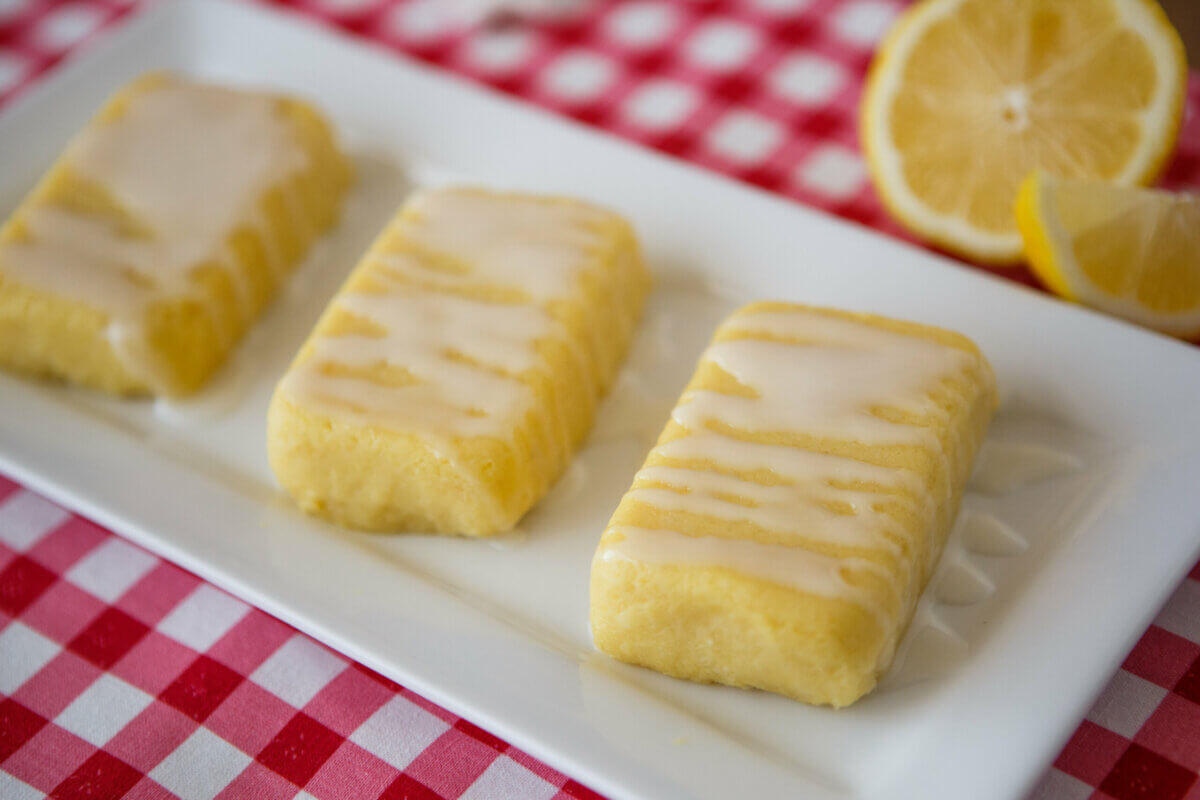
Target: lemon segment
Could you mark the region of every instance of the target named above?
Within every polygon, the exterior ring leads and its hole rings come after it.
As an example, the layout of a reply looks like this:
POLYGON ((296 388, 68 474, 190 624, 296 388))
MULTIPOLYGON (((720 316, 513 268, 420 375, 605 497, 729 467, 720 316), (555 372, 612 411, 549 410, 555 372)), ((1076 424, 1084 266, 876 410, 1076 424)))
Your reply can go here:
POLYGON ((1042 282, 1058 295, 1181 338, 1200 339, 1200 199, 1197 195, 1114 185, 1102 181, 1054 178, 1042 172, 1028 177, 1019 191, 1016 216, 1030 266, 1042 282))
POLYGON ((869 73, 861 113, 861 136, 869 170, 887 209, 915 233, 960 255, 991 263, 1016 263, 1023 250, 1012 212, 1021 179, 1037 168, 1068 177, 1105 179, 1123 185, 1143 184, 1156 177, 1173 148, 1182 117, 1187 71, 1183 43, 1153 0, 925 0, 909 10, 889 33, 869 73))

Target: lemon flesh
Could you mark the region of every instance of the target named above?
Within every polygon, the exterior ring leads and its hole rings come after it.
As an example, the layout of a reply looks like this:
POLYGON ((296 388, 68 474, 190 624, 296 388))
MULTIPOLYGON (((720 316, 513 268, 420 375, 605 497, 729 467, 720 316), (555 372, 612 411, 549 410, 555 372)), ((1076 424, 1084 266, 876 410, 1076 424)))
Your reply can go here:
POLYGON ((1156 176, 1173 148, 1181 121, 1187 75, 1186 58, 1180 39, 1158 6, 1149 0, 925 0, 907 11, 888 36, 870 72, 862 109, 862 136, 870 172, 888 209, 914 232, 960 255, 996 264, 1018 261, 1023 250, 1012 207, 1022 179, 1036 168, 1066 177, 1102 179, 1124 185, 1144 184, 1156 176))
POLYGON ((1018 196, 1017 217, 1030 266, 1047 287, 1064 297, 1181 338, 1200 339, 1200 195, 1118 186, 1095 180, 1057 178, 1037 172, 1024 182, 1018 196))

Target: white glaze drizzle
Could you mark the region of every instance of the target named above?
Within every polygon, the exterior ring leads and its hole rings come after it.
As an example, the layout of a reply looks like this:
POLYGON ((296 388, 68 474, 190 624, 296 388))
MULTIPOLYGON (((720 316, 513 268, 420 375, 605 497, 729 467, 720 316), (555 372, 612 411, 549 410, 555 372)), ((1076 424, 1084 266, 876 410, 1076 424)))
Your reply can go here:
MULTIPOLYGON (((743 538, 696 537, 677 531, 611 527, 623 537, 605 542, 602 559, 721 566, 810 593, 860 604, 883 622, 886 637, 880 665, 886 664, 917 596, 912 588, 930 565, 914 568, 897 544, 925 534, 934 524, 939 505, 921 480, 911 472, 781 444, 735 438, 713 429, 713 422, 751 436, 805 436, 818 441, 847 441, 871 446, 916 445, 933 454, 949 491, 956 454, 947 453, 931 426, 898 424, 873 413, 881 409, 900 410, 934 426, 948 415, 929 395, 943 379, 979 366, 979 356, 946 345, 801 308, 740 313, 723 325, 721 341, 711 344, 700 360, 720 367, 753 393, 753 397, 695 389, 684 394, 671 417, 688 432, 654 448, 627 496, 629 502, 646 504, 656 510, 753 523, 769 543, 743 538), (862 589, 846 581, 838 566, 865 565, 885 579, 900 600, 897 613, 886 614, 862 589), (888 553, 897 560, 893 570, 859 557, 835 558, 813 552, 815 542, 888 553), (908 530, 882 508, 896 506, 915 515, 916 525, 908 530), (770 473, 770 485, 754 481, 752 473, 770 473), (830 503, 850 513, 831 511, 830 503)), ((950 451, 962 447, 957 437, 946 446, 950 451)))
MULTIPOLYGON (((162 375, 150 357, 142 331, 143 314, 150 304, 162 300, 201 295, 191 276, 196 267, 208 263, 223 269, 233 282, 243 320, 249 314, 251 291, 239 269, 234 268, 226 240, 240 226, 248 226, 266 243, 265 222, 259 203, 265 192, 307 166, 307 156, 279 111, 277 98, 195 83, 173 77, 139 92, 116 119, 90 125, 68 146, 64 162, 72 174, 101 188, 136 221, 143 235, 132 236, 110 223, 68 209, 36 204, 23 210, 30 240, 9 243, 0 250, 0 269, 16 281, 53 294, 78 300, 105 313, 109 319, 108 338, 125 367, 161 392, 162 375)), ((282 266, 274 253, 268 260, 277 273, 282 266)), ((211 315, 221 311, 210 305, 211 315)))
POLYGON ((607 561, 628 561, 660 565, 682 564, 724 567, 819 596, 841 597, 857 604, 886 626, 888 619, 886 611, 870 594, 846 581, 846 571, 863 571, 889 580, 889 574, 879 564, 865 559, 828 557, 803 548, 741 540, 736 548, 729 547, 730 540, 714 537, 690 536, 673 531, 617 525, 609 530, 623 538, 603 551, 602 558, 607 561))
MULTIPOLYGON (((552 338, 571 349, 571 336, 548 311, 547 303, 577 296, 582 271, 593 262, 592 251, 605 243, 597 226, 605 212, 584 205, 547 203, 522 198, 459 190, 432 190, 414 197, 394 225, 407 250, 369 254, 365 269, 381 292, 343 291, 333 303, 385 332, 382 336, 346 335, 316 337, 311 356, 292 367, 280 387, 292 400, 361 423, 421 434, 446 458, 449 449, 439 446, 448 438, 484 436, 507 438, 536 406, 532 388, 521 379, 522 374, 543 364, 537 343, 552 338), (386 365, 404 370, 415 380, 407 385, 384 386, 362 377, 331 374, 328 365, 368 367, 386 365), (450 292, 481 289, 521 298, 498 302, 450 292)), ((592 373, 583 353, 572 348, 582 378, 592 373)), ((551 438, 566 449, 570 437, 563 428, 551 438)))

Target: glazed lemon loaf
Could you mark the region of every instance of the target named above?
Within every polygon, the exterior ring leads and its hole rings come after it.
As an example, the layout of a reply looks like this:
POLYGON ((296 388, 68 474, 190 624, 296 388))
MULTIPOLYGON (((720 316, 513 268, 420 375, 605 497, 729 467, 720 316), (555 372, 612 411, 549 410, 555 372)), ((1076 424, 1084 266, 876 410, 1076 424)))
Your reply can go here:
POLYGON ((378 530, 413 530, 483 536, 510 529, 556 480, 590 427, 596 403, 615 375, 638 319, 649 284, 632 228, 616 215, 575 200, 444 188, 421 193, 405 205, 378 238, 331 303, 275 392, 268 415, 268 451, 274 474, 305 511, 351 527, 378 530))
POLYGON ((992 370, 973 343, 954 332, 872 316, 779 303, 756 303, 736 311, 717 331, 665 429, 605 530, 591 568, 591 624, 596 647, 616 658, 686 679, 765 689, 810 703, 846 706, 871 690, 890 662, 952 526, 959 500, 996 402, 992 370))
POLYGON ((225 358, 317 234, 334 223, 351 175, 326 123, 312 107, 288 98, 209 85, 157 72, 143 77, 115 93, 0 230, 0 365, 23 372, 60 378, 116 394, 185 394, 198 388, 225 358))

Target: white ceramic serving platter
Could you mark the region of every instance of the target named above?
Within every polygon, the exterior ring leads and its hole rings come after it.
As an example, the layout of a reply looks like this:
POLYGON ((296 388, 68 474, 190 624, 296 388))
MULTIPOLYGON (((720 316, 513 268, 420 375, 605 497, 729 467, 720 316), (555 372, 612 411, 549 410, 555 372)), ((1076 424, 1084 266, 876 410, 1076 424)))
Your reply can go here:
POLYGON ((0 376, 0 468, 494 732, 594 788, 615 797, 1016 798, 1035 780, 1200 549, 1200 352, 1073 307, 539 112, 301 20, 248 6, 197 0, 156 5, 82 52, 0 115, 0 212, 7 213, 109 92, 145 70, 166 67, 239 84, 287 89, 328 110, 360 168, 343 227, 321 244, 210 388, 185 405, 109 401, 80 391, 0 376), (593 544, 677 396, 716 321, 740 302, 762 296, 875 311, 947 326, 974 337, 993 362, 1006 396, 944 562, 886 684, 854 707, 836 712, 760 693, 689 684, 611 662, 593 651, 587 627, 587 579, 593 544), (270 390, 320 310, 371 237, 412 185, 449 180, 576 194, 616 207, 635 221, 660 284, 627 366, 575 466, 514 534, 493 543, 413 535, 388 537, 346 533, 294 512, 268 473, 264 449, 264 414, 270 390))

